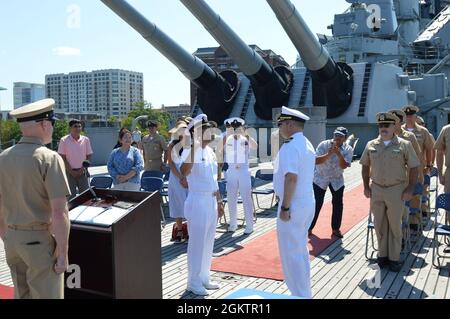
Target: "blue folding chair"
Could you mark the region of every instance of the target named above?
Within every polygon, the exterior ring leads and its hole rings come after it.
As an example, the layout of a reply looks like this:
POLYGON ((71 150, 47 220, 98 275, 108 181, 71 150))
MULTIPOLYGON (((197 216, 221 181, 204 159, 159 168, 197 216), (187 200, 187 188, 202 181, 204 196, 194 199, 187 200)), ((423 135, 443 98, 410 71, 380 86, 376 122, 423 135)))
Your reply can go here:
POLYGON ((168 197, 168 189, 170 174, 170 168, 165 174, 164 172, 163 178, 164 184, 163 182, 163 187, 162 196, 168 197))
POLYGON ((141 179, 141 189, 147 192, 156 192, 154 191, 162 192, 163 180, 162 178, 154 177, 145 177, 141 179))
MULTIPOLYGON (((375 227, 371 210, 369 213, 367 227, 367 231, 365 247, 365 256, 367 260, 373 259, 373 254, 379 251, 375 244, 375 227), (369 258, 369 242, 370 242, 372 250, 369 258)), ((406 220, 402 220, 402 228, 404 243, 402 251, 409 251, 411 248, 410 238, 409 225, 408 219, 406 220)))
MULTIPOLYGON (((423 194, 422 196, 422 200, 421 202, 427 206, 427 210, 431 213, 430 204, 430 196, 423 194)), ((428 188, 428 190, 430 189, 431 179, 430 175, 424 175, 424 190, 428 188)), ((423 216, 425 220, 425 217, 428 222, 428 216, 424 215, 423 216)), ((423 211, 422 213, 424 213, 423 211)))
POLYGON ((163 179, 164 175, 165 174, 161 171, 144 171, 141 176, 141 181, 144 178, 150 177, 154 177, 163 179))
MULTIPOLYGON (((407 207, 409 212, 410 217, 412 215, 421 215, 422 213, 421 208, 414 208, 410 207, 410 201, 408 201, 404 203, 407 207)), ((413 196, 422 195, 423 191, 423 184, 419 183, 416 183, 415 188, 413 194, 413 196)), ((423 226, 422 223, 419 223, 418 228, 419 226, 419 234, 422 234, 423 230, 423 226)), ((409 231, 409 217, 407 222, 408 224, 408 233, 409 231)), ((419 203, 421 203, 421 199, 420 198, 419 203)))
POLYGON ((450 231, 449 219, 447 215, 447 211, 450 211, 450 193, 443 193, 438 196, 436 200, 435 213, 434 231, 433 248, 433 264, 436 268, 440 268, 441 266, 439 258, 450 258, 450 256, 445 256, 439 252, 439 245, 444 244, 449 245, 450 231), (443 209, 445 216, 445 224, 441 224, 438 222, 439 216, 439 209, 443 209), (438 240, 442 237, 446 238, 445 239, 443 244, 438 240))
MULTIPOLYGON (((434 196, 435 204, 437 199, 438 193, 439 182, 438 171, 437 167, 433 167, 431 170, 430 179, 430 186, 429 190, 430 196, 431 198, 431 194, 434 193, 434 196), (431 178, 435 178, 434 181, 434 187, 431 186, 431 178)), ((435 212, 435 208, 434 207, 432 208, 430 207, 430 212, 433 213, 435 212), (431 208, 432 209, 434 210, 431 211, 431 208)))
MULTIPOLYGON (((218 182, 219 192, 222 200, 224 204, 224 209, 227 202, 227 195, 226 186, 226 182, 225 180, 221 180, 219 181, 218 182)), ((219 219, 219 223, 224 224, 228 224, 226 218, 226 214, 225 214, 219 219), (224 219, 224 223, 221 222, 222 218, 224 219)))
POLYGON ((93 187, 97 188, 110 189, 113 183, 113 178, 109 176, 95 176, 91 179, 90 184, 90 186, 93 187))
MULTIPOLYGON (((148 192, 158 192, 161 194, 163 190, 163 180, 162 178, 154 177, 145 177, 141 179, 141 190, 148 192)), ((161 211, 161 215, 163 222, 163 228, 166 224, 166 221, 163 210, 161 204, 160 207, 161 211)))
MULTIPOLYGON (((255 188, 257 181, 269 182, 273 182, 273 172, 271 173, 265 173, 261 172, 264 170, 258 170, 256 173, 254 178, 252 178, 252 198, 255 209, 256 211, 256 207, 259 209, 268 209, 272 208, 274 203, 275 197, 275 193, 273 188, 267 187, 257 187, 255 188), (270 207, 266 208, 262 208, 259 203, 258 195, 272 195, 272 199, 271 202, 270 207), (254 198, 253 195, 255 195, 256 199, 257 206, 255 206, 254 198)), ((265 170, 263 171, 267 171, 269 170, 265 170)))
POLYGON ((369 211, 366 240, 365 249, 365 256, 367 260, 369 260, 373 258, 373 254, 378 251, 378 250, 375 245, 374 234, 375 229, 373 221, 373 217, 371 211, 369 211), (372 250, 373 250, 370 255, 370 258, 368 253, 369 247, 369 241, 371 242, 372 250))

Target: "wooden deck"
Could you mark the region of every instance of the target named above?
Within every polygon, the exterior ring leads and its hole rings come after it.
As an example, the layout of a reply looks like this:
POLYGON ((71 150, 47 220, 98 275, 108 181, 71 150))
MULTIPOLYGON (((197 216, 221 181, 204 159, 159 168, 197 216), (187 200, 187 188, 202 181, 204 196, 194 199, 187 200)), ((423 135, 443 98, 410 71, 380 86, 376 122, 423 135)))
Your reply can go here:
MULTIPOLYGON (((417 299, 430 298, 450 298, 449 280, 450 276, 450 265, 440 270, 433 268, 431 261, 432 227, 431 223, 425 228, 424 235, 414 242, 410 253, 403 254, 405 262, 401 272, 395 273, 384 270, 381 271, 381 285, 379 289, 370 289, 366 281, 373 277, 375 272, 369 267, 369 263, 364 256, 367 228, 367 221, 363 220, 349 231, 341 241, 337 241, 326 249, 311 262, 312 289, 314 298, 349 299, 384 298, 388 299, 405 298, 417 299)), ((187 244, 174 244, 169 241, 173 222, 169 221, 162 234, 163 297, 169 299, 184 299, 202 298, 186 292, 187 272, 187 244)), ((274 293, 289 294, 287 288, 283 282, 261 278, 242 276, 226 273, 212 272, 213 280, 221 283, 221 289, 214 292, 206 298, 220 299, 241 288, 250 288, 274 293)), ((254 233, 249 236, 243 236, 243 227, 233 234, 226 233, 224 228, 218 228, 213 255, 217 256, 230 251, 276 228, 275 210, 267 210, 259 213, 254 233)), ((350 190, 361 184, 360 171, 360 166, 355 162, 352 167, 346 171, 346 191, 350 190)), ((8 269, 5 263, 2 244, 0 240, 0 284, 12 285, 8 269)), ((270 204, 270 197, 261 196, 261 204, 264 208, 270 204)), ((239 205, 239 216, 243 216, 242 205, 239 205)), ((328 191, 326 200, 331 199, 328 191)))

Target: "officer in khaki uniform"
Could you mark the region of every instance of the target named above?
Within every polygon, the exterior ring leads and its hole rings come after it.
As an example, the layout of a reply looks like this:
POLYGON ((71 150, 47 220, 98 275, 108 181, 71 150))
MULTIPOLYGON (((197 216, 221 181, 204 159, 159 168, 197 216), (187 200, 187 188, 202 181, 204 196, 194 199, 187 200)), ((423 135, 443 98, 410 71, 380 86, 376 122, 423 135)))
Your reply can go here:
POLYGON ((47 298, 56 299, 63 298, 63 274, 68 264, 68 241, 70 224, 68 219, 67 202, 66 197, 70 195, 70 191, 66 175, 64 162, 61 156, 44 146, 52 141, 53 126, 56 119, 53 113, 54 99, 46 99, 22 107, 11 112, 10 115, 18 120, 23 136, 19 143, 0 154, 0 236, 4 242, 7 262, 10 269, 14 285, 15 298, 47 298))
MULTIPOLYGON (((427 128, 424 120, 421 116, 417 116, 416 123, 420 126, 427 128)), ((425 211, 424 215, 430 216, 429 205, 422 204, 422 209, 424 213, 425 211)), ((433 166, 435 165, 436 155, 436 151, 433 147, 431 158, 431 165, 433 166)), ((424 185, 424 195, 429 198, 430 198, 429 185, 424 185)), ((433 135, 429 131, 429 135, 433 145, 435 145, 436 141, 433 135)))
MULTIPOLYGON (((399 137, 409 141, 412 145, 416 155, 419 159, 421 153, 420 146, 414 134, 403 129, 402 126, 406 118, 406 113, 399 109, 389 110, 389 113, 394 114, 398 119, 395 126, 395 134, 399 137)), ((410 202, 410 207, 419 209, 421 205, 420 200, 420 195, 416 195, 410 202)), ((404 210, 404 219, 409 218, 414 219, 414 216, 409 217, 409 211, 405 205, 404 210)), ((418 175, 418 181, 423 181, 423 171, 419 170, 418 175)))
POLYGON ((149 135, 146 135, 142 140, 142 145, 144 161, 144 171, 163 171, 163 163, 168 163, 167 162, 167 151, 168 147, 164 137, 163 137, 157 133, 157 129, 158 125, 156 121, 151 120, 147 123, 149 130, 149 135), (164 162, 162 159, 164 153, 164 162))
POLYGON ((370 208, 373 215, 379 250, 378 255, 378 264, 382 267, 388 267, 392 271, 398 272, 401 268, 400 256, 402 241, 402 218, 404 210, 404 201, 411 200, 414 188, 417 181, 417 174, 420 163, 410 142, 398 137, 394 134, 397 117, 390 113, 378 113, 377 120, 379 131, 379 137, 367 143, 360 161, 362 165, 362 174, 364 185, 364 195, 370 199, 370 208))
MULTIPOLYGON (((450 125, 448 125, 443 127, 438 137, 434 146, 437 151, 436 161, 437 165, 440 184, 444 185, 444 193, 450 193, 450 125), (442 169, 445 164, 445 171, 442 169)), ((450 211, 447 211, 447 221, 450 221, 450 211)))
MULTIPOLYGON (((418 182, 423 183, 423 177, 425 174, 429 174, 432 166, 432 156, 433 148, 434 144, 430 136, 431 135, 425 127, 421 126, 416 123, 417 118, 417 114, 419 111, 419 107, 412 105, 408 105, 402 109, 406 115, 406 123, 401 127, 409 132, 414 133, 419 144, 421 151, 419 158, 421 165, 419 169, 419 178, 418 182)), ((420 214, 411 216, 410 221, 411 228, 416 231, 418 231, 418 224, 422 222, 422 214, 420 214)), ((413 205, 416 205, 415 201, 419 201, 419 205, 421 205, 420 200, 420 196, 416 197, 418 198, 413 199, 413 205)))

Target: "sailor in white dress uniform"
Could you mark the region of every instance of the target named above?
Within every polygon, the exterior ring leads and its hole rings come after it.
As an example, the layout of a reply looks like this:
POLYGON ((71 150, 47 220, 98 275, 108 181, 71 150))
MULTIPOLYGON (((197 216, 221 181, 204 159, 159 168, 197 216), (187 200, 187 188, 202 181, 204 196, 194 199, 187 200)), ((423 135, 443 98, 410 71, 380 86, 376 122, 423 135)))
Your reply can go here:
POLYGON ((314 217, 315 207, 315 201, 313 189, 313 182, 315 163, 315 149, 303 133, 304 124, 310 118, 299 111, 283 107, 282 112, 278 119, 281 137, 289 140, 281 147, 274 164, 274 191, 279 198, 281 204, 278 209, 277 230, 280 255, 285 281, 292 295, 311 299, 310 266, 308 246, 308 230, 314 217))
POLYGON ((207 289, 218 289, 220 285, 210 282, 210 271, 216 227, 218 218, 223 214, 223 206, 218 189, 217 176, 217 162, 214 151, 207 145, 215 138, 206 132, 211 128, 217 127, 216 122, 208 122, 206 115, 200 114, 189 123, 188 128, 192 135, 193 144, 191 149, 185 149, 182 154, 183 163, 181 166, 181 173, 187 177, 189 188, 188 196, 185 203, 184 210, 184 214, 188 222, 189 228, 189 236, 187 257, 188 261, 188 279, 187 290, 199 295, 208 295, 207 289))
POLYGON ((249 234, 253 232, 254 221, 253 218, 254 211, 252 199, 251 178, 249 163, 249 151, 257 149, 257 142, 251 137, 246 134, 244 127, 245 121, 239 118, 231 118, 226 121, 233 129, 232 134, 226 137, 224 146, 225 162, 229 164, 226 177, 227 195, 230 219, 229 231, 233 232, 237 230, 237 213, 238 193, 240 193, 244 207, 245 221, 246 226, 244 234, 249 234))

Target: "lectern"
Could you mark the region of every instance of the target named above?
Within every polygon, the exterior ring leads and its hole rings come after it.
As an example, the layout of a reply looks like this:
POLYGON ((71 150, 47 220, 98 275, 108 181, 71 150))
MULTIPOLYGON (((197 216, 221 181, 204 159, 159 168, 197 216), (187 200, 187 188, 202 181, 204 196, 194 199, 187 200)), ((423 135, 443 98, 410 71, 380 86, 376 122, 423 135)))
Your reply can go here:
MULTIPOLYGON (((71 229, 69 243, 69 263, 80 266, 81 280, 81 288, 76 288, 65 287, 65 298, 139 298, 162 299, 161 237, 160 233, 161 197, 158 191, 154 193, 119 191, 94 188, 96 199, 93 193, 88 190, 69 202, 69 215, 71 222, 71 229)), ((68 273, 66 278, 72 274, 68 273)))

